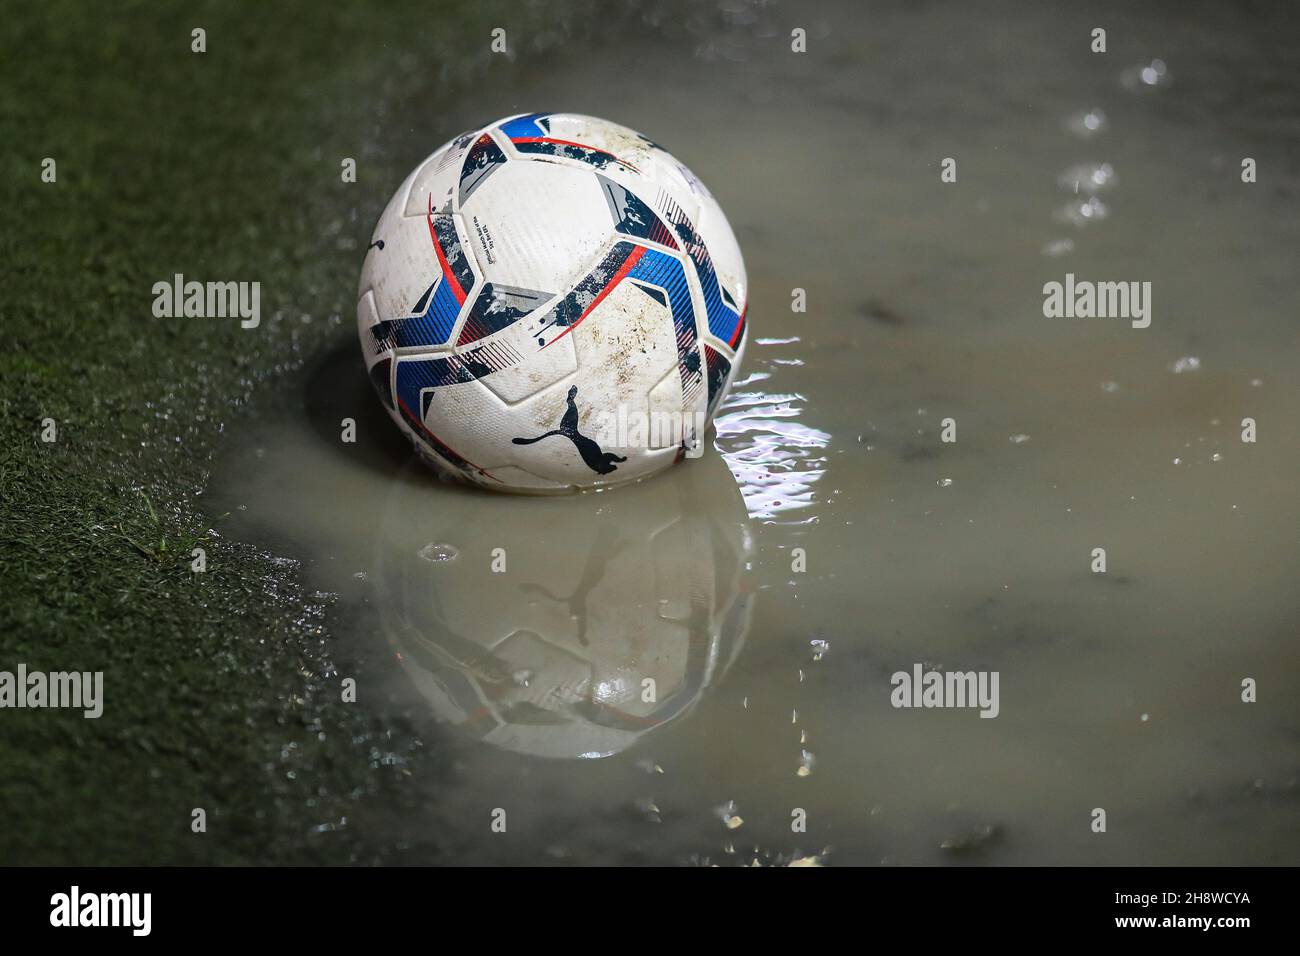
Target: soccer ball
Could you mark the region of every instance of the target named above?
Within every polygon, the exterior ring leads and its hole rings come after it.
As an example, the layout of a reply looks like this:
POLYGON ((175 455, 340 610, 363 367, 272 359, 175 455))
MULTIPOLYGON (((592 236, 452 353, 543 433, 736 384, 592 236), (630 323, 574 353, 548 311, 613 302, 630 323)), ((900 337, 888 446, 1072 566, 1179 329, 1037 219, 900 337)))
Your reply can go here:
POLYGON ((746 332, 747 280, 739 247, 717 202, 699 180, 670 154, 631 129, 588 116, 560 113, 518 115, 461 135, 430 155, 401 185, 378 221, 362 268, 357 323, 367 369, 381 400, 425 460, 441 473, 501 491, 551 493, 605 486, 646 477, 684 457, 702 454, 706 429, 742 357, 746 332))
POLYGON ((600 509, 579 498, 560 498, 539 509, 531 501, 490 497, 451 487, 432 491, 448 498, 431 509, 427 484, 411 479, 418 466, 408 465, 379 516, 373 579, 384 632, 409 680, 437 717, 471 738, 509 751, 553 758, 594 758, 622 752, 650 733, 685 717, 722 676, 740 652, 751 621, 754 594, 746 581, 753 548, 745 505, 734 477, 721 456, 712 457, 605 498, 600 509))

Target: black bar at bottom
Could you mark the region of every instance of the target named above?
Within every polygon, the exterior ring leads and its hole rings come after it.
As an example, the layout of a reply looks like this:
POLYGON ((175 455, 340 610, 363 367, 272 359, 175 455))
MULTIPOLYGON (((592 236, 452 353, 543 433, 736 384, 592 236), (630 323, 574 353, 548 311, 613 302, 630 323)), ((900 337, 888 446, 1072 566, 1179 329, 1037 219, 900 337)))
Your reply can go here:
POLYGON ((706 870, 414 868, 370 869, 112 869, 12 868, 0 870, 0 920, 7 942, 38 935, 53 939, 75 933, 79 946, 144 938, 205 943, 287 940, 295 944, 407 938, 437 947, 467 933, 487 945, 575 945, 605 935, 663 941, 665 933, 717 927, 744 937, 747 926, 764 933, 775 919, 813 940, 834 929, 847 929, 872 940, 893 929, 923 930, 926 942, 945 938, 995 940, 1089 938, 1185 941, 1195 937, 1226 943, 1276 935, 1291 921, 1288 904, 1295 871, 1288 869, 1061 869, 835 869, 814 873, 706 870))

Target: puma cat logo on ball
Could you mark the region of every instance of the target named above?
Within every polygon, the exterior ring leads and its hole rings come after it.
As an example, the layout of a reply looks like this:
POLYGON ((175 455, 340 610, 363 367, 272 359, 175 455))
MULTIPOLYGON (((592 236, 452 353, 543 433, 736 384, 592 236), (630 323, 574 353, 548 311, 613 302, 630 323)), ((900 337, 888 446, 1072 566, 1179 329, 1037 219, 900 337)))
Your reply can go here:
POLYGON ((575 400, 578 389, 576 385, 570 388, 567 397, 567 409, 562 417, 558 428, 532 438, 513 438, 513 443, 519 445, 533 444, 546 438, 559 435, 571 439, 586 464, 594 471, 601 474, 609 474, 617 469, 615 462, 620 463, 627 461, 625 457, 602 451, 598 443, 591 438, 581 434, 578 430, 579 415, 575 400))

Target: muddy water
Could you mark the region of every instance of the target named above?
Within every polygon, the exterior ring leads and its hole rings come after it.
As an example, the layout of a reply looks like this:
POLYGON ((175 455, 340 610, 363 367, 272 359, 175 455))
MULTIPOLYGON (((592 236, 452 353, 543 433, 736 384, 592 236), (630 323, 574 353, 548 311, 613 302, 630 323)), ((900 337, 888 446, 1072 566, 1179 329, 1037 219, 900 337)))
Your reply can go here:
MULTIPOLYGON (((303 561, 306 578, 330 595, 341 671, 359 675, 359 703, 406 740, 409 792, 369 794, 347 825, 374 844, 376 858, 434 862, 783 862, 816 854, 829 863, 1300 863, 1300 657, 1297 653, 1298 418, 1294 85, 1264 51, 1270 26, 1203 10, 1198 23, 1110 14, 1110 53, 1087 54, 1088 17, 822 9, 814 16, 739 6, 659 24, 618 23, 642 41, 546 61, 521 89, 483 91, 482 117, 547 107, 600 114, 642 130, 687 161, 717 195, 742 242, 752 286, 747 362, 716 424, 716 452, 641 485, 563 500, 509 499, 437 484, 413 459, 369 392, 353 343, 345 340, 268 422, 234 439, 209 495, 223 531, 303 561), (1044 318, 1042 285, 1066 276, 1152 282, 1152 322, 1044 318), (1000 674, 1000 713, 893 708, 890 675, 914 666, 1000 674), (1068 169, 1108 163, 1090 212, 1068 169), (790 26, 809 29, 809 53, 789 53, 790 26), (1261 181, 1240 183, 1240 157, 1256 157, 1261 181), (1121 74, 1160 58, 1153 84, 1121 74), (340 418, 358 420, 357 443, 340 442, 340 418), (957 159, 957 182, 940 183, 942 158, 957 159), (1241 702, 1242 679, 1258 681, 1258 703, 1241 702), (489 831, 493 809, 506 810, 507 833, 489 831), (1258 422, 1258 442, 1240 440, 1245 417, 1258 422), (792 289, 806 290, 807 312, 791 312, 792 289), (1106 549, 1106 573, 1092 573, 1093 548, 1106 549), (1106 833, 1091 831, 1094 808, 1107 810, 1106 833), (806 811, 806 832, 791 832, 795 808, 806 811), (941 441, 942 420, 954 420, 956 442, 941 441)), ((429 148, 456 131, 431 130, 429 148)))

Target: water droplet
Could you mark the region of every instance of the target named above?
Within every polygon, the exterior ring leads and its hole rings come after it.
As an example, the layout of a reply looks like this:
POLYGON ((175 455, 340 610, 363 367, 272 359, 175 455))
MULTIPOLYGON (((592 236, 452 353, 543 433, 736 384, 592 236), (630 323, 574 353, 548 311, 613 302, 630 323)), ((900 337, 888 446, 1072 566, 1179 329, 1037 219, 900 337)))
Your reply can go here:
POLYGON ((1086 163, 1069 167, 1058 176, 1057 183, 1060 188, 1077 195, 1091 196, 1111 188, 1118 182, 1112 165, 1108 163, 1086 163))
POLYGON ((633 805, 636 811, 650 822, 657 823, 662 823, 660 811, 652 797, 642 797, 635 799, 633 805))
POLYGON ((1101 389, 1108 393, 1115 393, 1120 389, 1120 385, 1116 382, 1112 381, 1105 381, 1101 383, 1101 389))
POLYGON ((1122 85, 1129 90, 1146 92, 1167 87, 1170 83, 1172 78, 1164 61, 1156 57, 1147 63, 1141 63, 1128 67, 1121 71, 1120 77, 1122 85))
POLYGON ((812 774, 815 763, 815 757, 809 750, 801 750, 800 764, 796 772, 797 776, 802 777, 806 777, 812 774))
POLYGON ((953 479, 949 478, 942 478, 935 483, 940 487, 950 487, 953 483, 953 479))
POLYGON ((1014 444, 1022 444, 1031 440, 1031 435, 1020 433, 1009 436, 1009 441, 1014 444))
POLYGON ((1087 111, 1073 114, 1066 119, 1066 129, 1083 139, 1089 139, 1104 131, 1108 127, 1108 122, 1105 112, 1097 107, 1087 111))
POLYGON ((985 824, 976 827, 967 833, 943 840, 940 845, 941 849, 961 853, 977 851, 999 841, 1001 837, 1001 828, 995 824, 985 824))
POLYGON ((419 557, 429 562, 436 563, 451 561, 457 558, 459 554, 458 550, 453 546, 444 544, 430 543, 421 548, 418 553, 419 557))
POLYGON ((733 799, 721 805, 714 810, 715 814, 719 817, 727 828, 733 830, 738 828, 743 825, 744 821, 736 811, 736 805, 733 799))
POLYGON ((1185 356, 1176 360, 1170 364, 1169 368, 1173 373, 1178 374, 1200 370, 1201 361, 1198 357, 1192 356, 1185 356))
POLYGON ((820 661, 823 656, 828 652, 830 646, 829 641, 822 639, 814 639, 809 642, 813 652, 813 661, 820 661))
POLYGON ((1109 215, 1109 207, 1096 196, 1090 196, 1085 200, 1074 200, 1066 204, 1057 211, 1057 219, 1081 227, 1106 219, 1109 215))
POLYGON ((1042 255, 1054 258, 1066 255, 1073 251, 1075 247, 1074 240, 1067 238, 1059 238, 1047 242, 1042 248, 1042 255))

